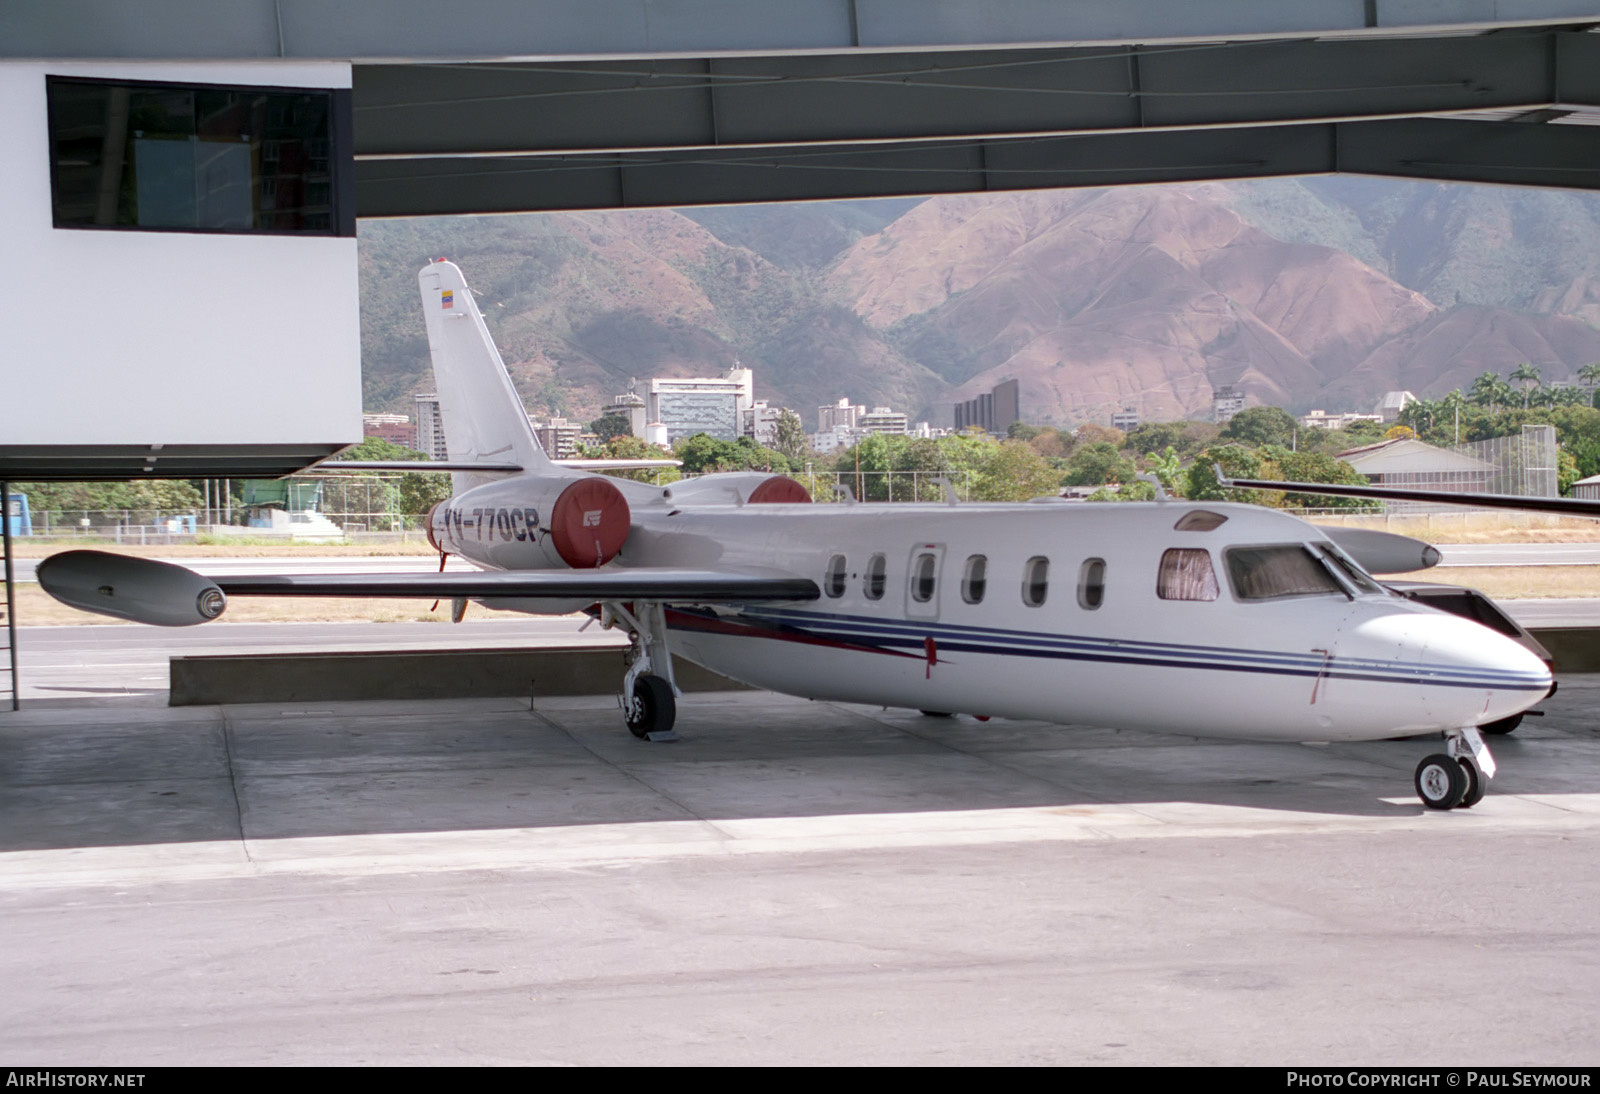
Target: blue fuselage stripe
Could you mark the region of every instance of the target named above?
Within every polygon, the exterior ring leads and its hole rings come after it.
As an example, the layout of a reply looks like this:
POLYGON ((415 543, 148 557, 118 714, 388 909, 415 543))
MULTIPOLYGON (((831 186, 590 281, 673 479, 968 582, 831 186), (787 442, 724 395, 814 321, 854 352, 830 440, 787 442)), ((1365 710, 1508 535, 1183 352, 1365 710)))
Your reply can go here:
POLYGON ((786 629, 829 641, 920 654, 929 638, 936 642, 940 657, 948 653, 971 653, 1114 664, 1414 684, 1464 688, 1542 691, 1549 687, 1548 679, 1521 672, 1442 665, 1317 656, 1290 652, 1182 645, 1135 640, 1052 635, 916 621, 889 620, 779 609, 742 612, 735 619, 755 628, 752 635, 782 640, 786 629))

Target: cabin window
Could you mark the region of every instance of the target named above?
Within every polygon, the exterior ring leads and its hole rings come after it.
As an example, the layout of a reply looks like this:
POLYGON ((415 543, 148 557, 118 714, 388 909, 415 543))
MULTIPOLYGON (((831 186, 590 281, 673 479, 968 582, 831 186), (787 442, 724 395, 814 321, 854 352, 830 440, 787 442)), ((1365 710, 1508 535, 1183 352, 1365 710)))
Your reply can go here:
POLYGON ((824 592, 831 598, 837 598, 843 595, 846 583, 846 571, 847 565, 845 557, 841 554, 835 554, 830 558, 824 583, 824 592))
POLYGON ((863 590, 867 599, 875 601, 881 599, 885 591, 886 575, 886 558, 882 553, 873 555, 869 561, 865 574, 863 584, 863 590))
POLYGON ((937 557, 931 553, 922 553, 917 556, 912 568, 911 583, 911 594, 914 601, 925 604, 931 600, 935 591, 937 557))
POLYGON ((1158 597, 1165 600, 1214 601, 1219 597, 1219 587, 1209 553, 1205 549, 1175 548, 1164 551, 1160 564, 1157 589, 1158 597))
POLYGON ((1181 517, 1174 526, 1174 530, 1203 532, 1213 530, 1229 519, 1224 515, 1204 510, 1192 510, 1181 517))
POLYGON ((1025 605, 1031 607, 1039 607, 1045 603, 1048 590, 1048 574, 1049 560, 1041 556, 1035 556, 1026 562, 1022 586, 1022 598, 1025 605))
POLYGON ((1078 588, 1078 604, 1086 610, 1096 610, 1102 605, 1104 594, 1105 560, 1098 558, 1092 558, 1085 561, 1080 568, 1080 576, 1078 588))
POLYGON ((987 561, 985 555, 973 555, 966 560, 961 591, 963 600, 969 604, 978 604, 983 600, 986 584, 986 571, 987 561))
POLYGON ((1264 600, 1295 597, 1330 595, 1349 595, 1319 559, 1303 544, 1228 549, 1226 554, 1227 566, 1235 596, 1242 600, 1264 600))

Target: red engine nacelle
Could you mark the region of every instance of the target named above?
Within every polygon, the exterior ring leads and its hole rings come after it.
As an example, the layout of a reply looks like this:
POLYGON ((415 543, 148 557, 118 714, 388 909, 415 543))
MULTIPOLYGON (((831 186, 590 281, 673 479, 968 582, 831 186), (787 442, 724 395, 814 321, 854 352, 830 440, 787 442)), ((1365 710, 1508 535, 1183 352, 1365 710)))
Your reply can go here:
POLYGON ((484 485, 436 505, 429 511, 427 535, 435 549, 505 568, 595 568, 617 556, 629 534, 632 516, 626 498, 610 480, 599 476, 574 479, 541 481, 509 480, 484 485))

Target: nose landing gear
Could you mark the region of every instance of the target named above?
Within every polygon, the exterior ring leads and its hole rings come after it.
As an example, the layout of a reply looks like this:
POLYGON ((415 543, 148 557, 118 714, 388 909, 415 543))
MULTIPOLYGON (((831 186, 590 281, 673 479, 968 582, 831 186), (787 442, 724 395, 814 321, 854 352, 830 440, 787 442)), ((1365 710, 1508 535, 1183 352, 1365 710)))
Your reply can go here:
POLYGON ((1446 752, 1429 755, 1420 762, 1415 772, 1414 783, 1418 795, 1424 805, 1431 809, 1469 808, 1481 801, 1486 791, 1488 778, 1496 771, 1494 761, 1476 728, 1470 726, 1446 733, 1446 752))

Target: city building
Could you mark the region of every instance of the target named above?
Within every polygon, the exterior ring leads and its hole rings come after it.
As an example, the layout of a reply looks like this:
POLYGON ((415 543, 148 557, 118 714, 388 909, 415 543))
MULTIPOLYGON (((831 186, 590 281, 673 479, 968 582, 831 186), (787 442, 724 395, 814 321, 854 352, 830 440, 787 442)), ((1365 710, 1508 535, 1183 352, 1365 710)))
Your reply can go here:
POLYGON ((363 432, 365 437, 377 437, 390 443, 410 448, 415 438, 415 431, 409 415, 381 413, 363 414, 363 432))
POLYGON ((628 435, 636 437, 644 437, 647 423, 647 401, 632 390, 615 397, 611 403, 602 408, 601 417, 620 417, 626 421, 628 435))
POLYGON ((564 417, 553 417, 547 422, 540 422, 529 415, 529 420, 541 447, 547 456, 552 459, 569 459, 577 455, 580 436, 583 432, 583 426, 576 422, 568 422, 564 417))
POLYGON ((662 378, 649 380, 645 396, 646 440, 652 440, 651 427, 660 425, 657 435, 663 435, 669 446, 700 432, 717 439, 732 441, 740 436, 744 411, 754 405, 752 370, 735 366, 724 378, 662 378))
POLYGON ((818 407, 818 423, 817 430, 819 434, 833 431, 842 426, 847 429, 854 429, 859 416, 867 411, 864 405, 851 404, 847 397, 841 397, 836 404, 818 407))
POLYGON ((449 459, 441 418, 439 399, 435 393, 414 395, 415 417, 414 437, 411 447, 432 459, 441 461, 449 459))
POLYGON ((856 421, 856 429, 863 434, 877 433, 899 435, 907 435, 909 431, 909 415, 895 411, 887 407, 874 407, 869 413, 858 415, 856 421))
POLYGON ((1345 428, 1358 422, 1368 421, 1380 423, 1384 420, 1380 414, 1364 414, 1348 412, 1330 414, 1320 409, 1315 409, 1297 419, 1302 428, 1328 430, 1345 428))
POLYGON ((1130 432, 1139 427, 1141 421, 1139 412, 1134 407, 1126 407, 1122 410, 1112 414, 1111 426, 1124 432, 1130 432))
POLYGON ((958 432, 970 428, 978 428, 995 435, 1005 435, 1012 424, 1020 419, 1020 387, 1017 380, 1012 379, 995 386, 991 391, 956 405, 954 409, 954 427, 958 432))
POLYGON ((770 406, 767 400, 759 400, 742 412, 741 435, 750 437, 758 444, 764 447, 775 448, 778 440, 778 422, 784 408, 770 406))
POLYGON ((1385 394, 1375 408, 1373 413, 1380 417, 1381 421, 1387 424, 1391 424, 1397 421, 1399 414, 1407 404, 1417 401, 1415 396, 1410 391, 1392 391, 1385 394))
POLYGON ((1213 420, 1220 425, 1227 422, 1244 408, 1245 400, 1244 394, 1233 387, 1225 385, 1214 390, 1212 410, 1213 420))

